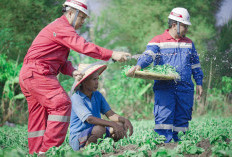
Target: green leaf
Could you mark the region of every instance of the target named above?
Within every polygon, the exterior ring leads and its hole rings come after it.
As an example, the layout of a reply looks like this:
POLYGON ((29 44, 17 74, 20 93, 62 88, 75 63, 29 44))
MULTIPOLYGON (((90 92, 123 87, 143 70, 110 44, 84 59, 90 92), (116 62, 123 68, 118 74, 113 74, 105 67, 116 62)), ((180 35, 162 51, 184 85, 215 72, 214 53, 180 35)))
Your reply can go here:
POLYGON ((15 96, 12 98, 16 100, 20 99, 24 99, 25 97, 23 94, 19 94, 15 96))
POLYGON ((152 83, 150 83, 143 88, 141 90, 138 94, 138 96, 142 96, 145 92, 146 94, 146 92, 152 85, 152 83))

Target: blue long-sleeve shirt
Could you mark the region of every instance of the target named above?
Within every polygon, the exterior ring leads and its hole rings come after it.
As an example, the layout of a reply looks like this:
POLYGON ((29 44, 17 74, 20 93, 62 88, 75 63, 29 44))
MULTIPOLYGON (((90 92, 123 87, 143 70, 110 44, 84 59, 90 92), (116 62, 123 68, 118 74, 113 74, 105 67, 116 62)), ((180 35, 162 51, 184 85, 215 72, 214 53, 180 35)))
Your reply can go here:
POLYGON ((79 144, 78 140, 79 136, 83 130, 87 129, 93 126, 93 125, 88 123, 86 120, 89 116, 93 116, 99 118, 101 118, 101 114, 105 114, 107 112, 111 109, 109 105, 101 93, 98 91, 93 92, 90 100, 85 94, 78 90, 73 95, 71 98, 72 103, 72 107, 70 123, 70 136, 69 141, 71 146, 74 150, 78 150, 79 148, 79 144))
POLYGON ((187 90, 193 90, 193 83, 191 79, 192 74, 197 85, 202 85, 203 75, 198 55, 193 42, 189 38, 185 37, 178 40, 175 40, 169 33, 167 29, 164 33, 155 37, 149 42, 145 51, 142 56, 138 60, 137 65, 140 65, 142 69, 148 66, 153 62, 155 67, 155 65, 161 65, 168 64, 175 67, 176 71, 180 74, 181 80, 173 81, 155 81, 154 90, 159 89, 175 88, 182 91, 187 90))

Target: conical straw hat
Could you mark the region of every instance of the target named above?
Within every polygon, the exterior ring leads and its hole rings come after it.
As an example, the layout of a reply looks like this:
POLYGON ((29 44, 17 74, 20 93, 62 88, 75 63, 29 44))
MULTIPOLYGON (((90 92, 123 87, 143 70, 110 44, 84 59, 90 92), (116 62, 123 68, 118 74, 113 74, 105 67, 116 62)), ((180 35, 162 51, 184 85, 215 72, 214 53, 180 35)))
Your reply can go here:
MULTIPOLYGON (((107 68, 107 65, 95 65, 93 66, 86 70, 86 71, 82 79, 78 82, 77 83, 75 87, 76 88, 88 77, 97 71, 98 71, 99 75, 107 68)), ((84 69, 91 65, 92 64, 79 64, 78 69, 78 71, 82 72, 84 69)))

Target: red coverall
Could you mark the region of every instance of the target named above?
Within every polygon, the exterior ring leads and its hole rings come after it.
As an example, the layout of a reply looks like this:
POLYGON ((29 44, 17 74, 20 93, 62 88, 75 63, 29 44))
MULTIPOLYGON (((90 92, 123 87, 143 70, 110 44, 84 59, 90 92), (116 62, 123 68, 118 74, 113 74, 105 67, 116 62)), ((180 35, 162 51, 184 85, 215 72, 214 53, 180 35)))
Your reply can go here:
POLYGON ((26 98, 28 103, 29 118, 28 119, 28 137, 29 153, 31 154, 40 152, 46 152, 51 147, 56 146, 60 146, 64 141, 68 128, 71 110, 71 100, 59 82, 56 76, 60 72, 66 75, 72 76, 72 72, 75 70, 70 61, 67 61, 70 49, 94 58, 104 60, 106 61, 110 59, 112 55, 112 51, 98 46, 92 43, 85 42, 85 39, 78 35, 73 27, 69 23, 66 17, 64 15, 44 28, 38 35, 33 42, 26 56, 25 55, 23 66, 20 72, 19 78, 22 91, 26 98))

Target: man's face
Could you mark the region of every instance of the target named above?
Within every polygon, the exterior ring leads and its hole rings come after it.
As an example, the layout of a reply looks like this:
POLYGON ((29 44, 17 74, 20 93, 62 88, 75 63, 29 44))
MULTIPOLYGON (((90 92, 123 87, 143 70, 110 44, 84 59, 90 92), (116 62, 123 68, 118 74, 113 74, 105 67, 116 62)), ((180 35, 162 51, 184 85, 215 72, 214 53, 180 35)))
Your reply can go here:
POLYGON ((180 24, 180 32, 181 36, 185 36, 188 30, 188 25, 181 23, 180 24))
MULTIPOLYGON (((180 23, 180 36, 183 37, 185 36, 188 30, 188 25, 186 25, 182 23, 180 23)), ((176 23, 174 26, 174 28, 176 31, 176 33, 178 28, 176 27, 178 27, 176 23)))
MULTIPOLYGON (((86 14, 81 11, 79 11, 75 25, 75 30, 79 29, 80 28, 81 28, 84 23, 87 16, 86 14)), ((76 11, 74 11, 72 15, 73 20, 75 17, 76 11)))
POLYGON ((87 89, 89 91, 93 92, 97 90, 98 88, 98 84, 99 76, 98 72, 96 72, 94 73, 87 78, 86 77, 86 81, 85 79, 82 84, 83 86, 83 88, 87 89))

